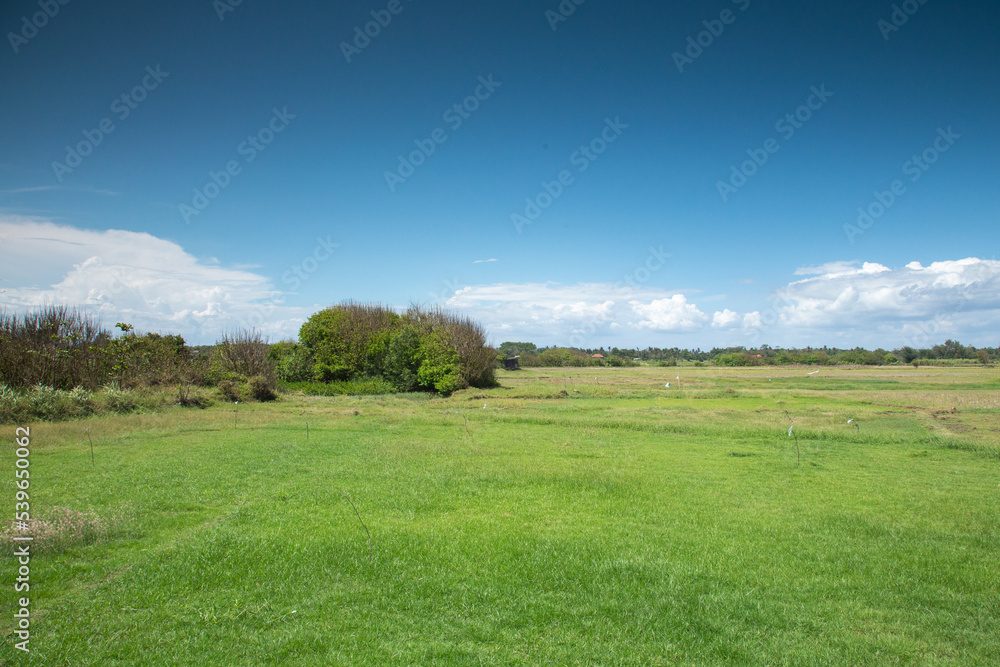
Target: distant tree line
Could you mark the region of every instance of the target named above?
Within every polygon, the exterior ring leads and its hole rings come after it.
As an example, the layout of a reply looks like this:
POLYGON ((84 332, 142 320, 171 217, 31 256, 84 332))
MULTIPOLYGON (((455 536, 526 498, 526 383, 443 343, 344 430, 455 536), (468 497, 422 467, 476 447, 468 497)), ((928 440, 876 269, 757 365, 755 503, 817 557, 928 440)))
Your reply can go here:
POLYGON ((1000 361, 1000 348, 979 348, 963 345, 957 341, 948 340, 941 344, 919 349, 907 346, 890 351, 883 349, 868 350, 860 347, 849 349, 829 348, 775 348, 765 345, 755 348, 738 347, 714 348, 710 350, 648 347, 644 348, 603 348, 589 349, 554 347, 536 347, 533 343, 517 342, 503 342, 498 349, 500 358, 518 356, 522 367, 545 366, 626 366, 640 364, 676 365, 681 362, 734 366, 790 365, 853 365, 936 364, 960 361, 988 364, 1000 361), (604 358, 593 358, 597 353, 604 358))

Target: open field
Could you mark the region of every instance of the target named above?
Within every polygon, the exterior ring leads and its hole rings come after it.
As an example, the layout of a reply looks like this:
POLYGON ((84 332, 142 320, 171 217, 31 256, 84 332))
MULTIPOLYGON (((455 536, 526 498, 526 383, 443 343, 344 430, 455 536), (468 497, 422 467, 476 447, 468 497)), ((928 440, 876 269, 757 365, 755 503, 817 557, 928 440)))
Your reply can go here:
MULTIPOLYGON (((451 397, 287 397, 278 403, 212 407, 31 426, 31 504, 33 516, 67 507, 94 524, 91 537, 67 538, 31 559, 31 654, 14 650, 15 558, 3 558, 0 664, 81 665, 1000 665, 1000 372, 982 368, 814 369, 680 368, 536 369, 500 374, 501 388, 458 392, 451 397)), ((2 501, 14 511, 14 426, 8 426, 2 501)))

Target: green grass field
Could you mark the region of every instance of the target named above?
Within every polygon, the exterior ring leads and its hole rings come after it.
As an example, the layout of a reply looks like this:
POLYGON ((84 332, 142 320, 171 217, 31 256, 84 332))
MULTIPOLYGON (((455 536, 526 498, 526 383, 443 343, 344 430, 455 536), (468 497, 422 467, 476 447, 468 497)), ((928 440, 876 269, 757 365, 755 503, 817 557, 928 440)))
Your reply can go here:
MULTIPOLYGON (((67 507, 89 530, 59 537, 30 560, 31 654, 15 650, 16 563, 8 534, 3 569, 1 665, 998 665, 1000 654, 1000 373, 986 368, 821 369, 681 369, 536 369, 500 374, 501 388, 460 392, 447 399, 422 396, 350 397, 287 396, 276 404, 234 405, 31 426, 31 511, 36 517, 67 507)), ((12 517, 15 503, 14 426, 7 426, 3 502, 12 517)))

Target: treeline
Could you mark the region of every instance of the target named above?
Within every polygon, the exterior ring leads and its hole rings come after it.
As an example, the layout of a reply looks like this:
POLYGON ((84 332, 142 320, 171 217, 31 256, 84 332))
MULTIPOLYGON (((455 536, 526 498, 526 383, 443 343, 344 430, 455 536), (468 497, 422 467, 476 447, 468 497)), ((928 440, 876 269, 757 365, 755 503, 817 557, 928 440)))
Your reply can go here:
POLYGON ((116 337, 90 316, 65 306, 52 306, 21 315, 0 313, 0 383, 12 388, 21 389, 42 385, 58 390, 67 390, 79 387, 90 391, 114 383, 120 388, 201 381, 206 365, 193 358, 182 337, 151 333, 138 336, 131 325, 120 323, 116 325, 121 335, 116 337))
POLYGON ((957 341, 948 340, 941 344, 919 349, 907 346, 889 351, 884 349, 867 350, 861 347, 850 349, 824 348, 775 348, 765 345, 755 348, 738 347, 714 348, 710 350, 648 347, 643 349, 613 348, 584 349, 552 347, 537 348, 533 343, 505 342, 498 347, 501 357, 520 356, 520 366, 626 366, 640 364, 676 365, 681 362, 736 366, 785 365, 853 365, 936 364, 964 361, 985 364, 1000 362, 1000 348, 979 348, 963 345, 957 341), (593 358, 598 353, 604 358, 593 358))
POLYGON ((243 330, 225 332, 215 345, 190 347, 181 336, 136 332, 131 324, 119 323, 110 331, 85 312, 63 306, 51 306, 23 314, 0 313, 0 422, 78 417, 110 410, 121 412, 162 405, 164 392, 176 392, 176 404, 206 406, 214 397, 232 401, 273 401, 281 390, 303 382, 313 394, 431 391, 446 394, 470 386, 493 386, 496 351, 487 345, 485 331, 475 321, 442 311, 413 307, 401 315, 384 306, 347 302, 316 313, 301 327, 299 340, 270 344, 259 332, 243 330))
MULTIPOLYGON (((57 392, 74 392, 77 397, 110 390, 117 396, 128 398, 121 405, 141 405, 143 390, 152 389, 177 391, 177 402, 186 405, 204 405, 209 398, 197 389, 217 388, 225 399, 267 400, 275 398, 276 379, 273 364, 268 359, 269 346, 260 335, 252 332, 225 333, 215 346, 192 349, 180 335, 140 334, 128 323, 116 323, 114 334, 88 314, 65 306, 50 306, 24 314, 0 314, 0 389, 7 400, 16 403, 19 394, 23 405, 59 405, 65 397, 57 392)), ((99 404, 100 395, 93 399, 99 404)))

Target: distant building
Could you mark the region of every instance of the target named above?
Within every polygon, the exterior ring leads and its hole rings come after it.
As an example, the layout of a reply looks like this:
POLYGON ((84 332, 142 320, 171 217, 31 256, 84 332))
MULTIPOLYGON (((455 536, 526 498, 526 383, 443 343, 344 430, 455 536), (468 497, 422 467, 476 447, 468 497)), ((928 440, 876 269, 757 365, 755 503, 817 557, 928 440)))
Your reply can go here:
POLYGON ((602 359, 606 358, 602 355, 600 354, 595 354, 591 356, 591 358, 598 359, 602 359))
POLYGON ((504 359, 504 368, 509 371, 516 370, 520 370, 519 363, 519 355, 514 357, 504 359))

